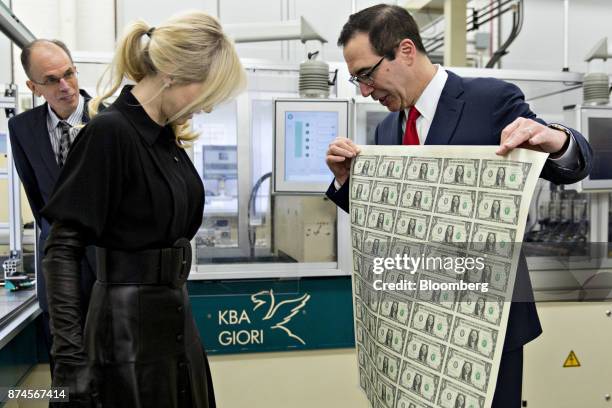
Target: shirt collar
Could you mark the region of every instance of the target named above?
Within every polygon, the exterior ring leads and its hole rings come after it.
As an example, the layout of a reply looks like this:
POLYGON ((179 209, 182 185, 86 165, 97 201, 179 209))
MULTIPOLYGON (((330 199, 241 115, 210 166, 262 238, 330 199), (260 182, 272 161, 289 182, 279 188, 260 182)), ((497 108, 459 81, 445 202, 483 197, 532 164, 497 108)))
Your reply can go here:
POLYGON ((123 88, 119 96, 113 104, 118 110, 125 114, 125 116, 132 124, 149 145, 153 145, 164 130, 170 131, 170 135, 172 135, 171 125, 161 126, 151 119, 135 96, 131 92, 133 85, 126 85, 123 88))
MULTIPOLYGON (((431 122, 435 114, 440 97, 447 80, 448 74, 444 68, 440 64, 435 64, 436 68, 436 73, 426 87, 414 106, 415 106, 422 116, 426 119, 431 122)), ((406 109, 405 114, 407 119, 409 109, 406 109)))
MULTIPOLYGON (((76 110, 65 120, 73 127, 82 124, 83 113, 85 105, 85 100, 83 96, 79 92, 79 98, 76 110)), ((54 130, 62 119, 58 117, 49 104, 47 102, 48 118, 48 126, 50 131, 54 130)))

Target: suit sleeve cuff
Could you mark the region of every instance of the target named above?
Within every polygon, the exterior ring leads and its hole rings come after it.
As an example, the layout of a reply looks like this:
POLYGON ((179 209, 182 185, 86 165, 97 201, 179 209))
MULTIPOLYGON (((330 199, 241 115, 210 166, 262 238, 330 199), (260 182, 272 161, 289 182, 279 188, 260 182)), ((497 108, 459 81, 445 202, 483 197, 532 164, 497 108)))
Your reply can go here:
POLYGON ((560 156, 556 158, 549 157, 549 159, 558 166, 570 169, 575 169, 579 167, 578 148, 577 150, 576 142, 573 135, 569 135, 569 144, 565 152, 560 156))
POLYGON ((340 190, 340 189, 342 186, 342 184, 341 184, 334 178, 333 184, 336 190, 336 191, 340 190))

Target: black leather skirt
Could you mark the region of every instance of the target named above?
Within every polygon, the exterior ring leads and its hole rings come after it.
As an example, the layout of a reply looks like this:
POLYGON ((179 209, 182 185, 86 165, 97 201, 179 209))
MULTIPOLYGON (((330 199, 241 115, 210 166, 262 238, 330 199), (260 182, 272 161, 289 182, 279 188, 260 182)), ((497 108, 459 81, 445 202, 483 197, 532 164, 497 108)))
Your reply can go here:
POLYGON ((100 249, 98 253, 98 279, 94 285, 85 326, 84 339, 93 375, 93 382, 104 408, 186 407, 209 408, 216 407, 210 371, 204 348, 194 321, 185 283, 191 265, 191 255, 188 241, 179 239, 173 248, 135 252, 113 251, 100 249))

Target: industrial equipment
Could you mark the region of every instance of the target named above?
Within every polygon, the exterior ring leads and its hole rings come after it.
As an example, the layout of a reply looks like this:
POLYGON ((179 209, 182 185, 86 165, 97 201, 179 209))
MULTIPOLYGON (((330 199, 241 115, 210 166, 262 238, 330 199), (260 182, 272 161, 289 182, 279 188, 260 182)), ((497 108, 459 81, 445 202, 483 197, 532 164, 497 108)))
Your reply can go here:
POLYGON ((325 193, 333 177, 325 161, 326 152, 329 145, 337 136, 349 136, 349 100, 306 99, 280 99, 275 101, 275 148, 273 180, 275 193, 325 193))

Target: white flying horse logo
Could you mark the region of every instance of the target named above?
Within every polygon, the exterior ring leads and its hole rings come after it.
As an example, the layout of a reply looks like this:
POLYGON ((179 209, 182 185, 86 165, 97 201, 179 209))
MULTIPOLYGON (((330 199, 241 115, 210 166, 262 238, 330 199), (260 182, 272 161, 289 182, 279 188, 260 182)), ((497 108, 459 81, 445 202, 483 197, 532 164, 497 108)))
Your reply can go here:
POLYGON ((289 337, 291 337, 297 340, 304 345, 306 345, 304 341, 283 325, 287 324, 292 319, 306 304, 310 298, 310 294, 306 294, 296 299, 286 300, 276 304, 273 289, 270 290, 265 290, 251 295, 251 300, 255 305, 253 309, 254 310, 267 303, 268 305, 268 310, 262 320, 268 320, 274 317, 279 309, 284 306, 294 306, 286 314, 286 316, 279 322, 270 327, 272 329, 280 329, 285 331, 289 337))

